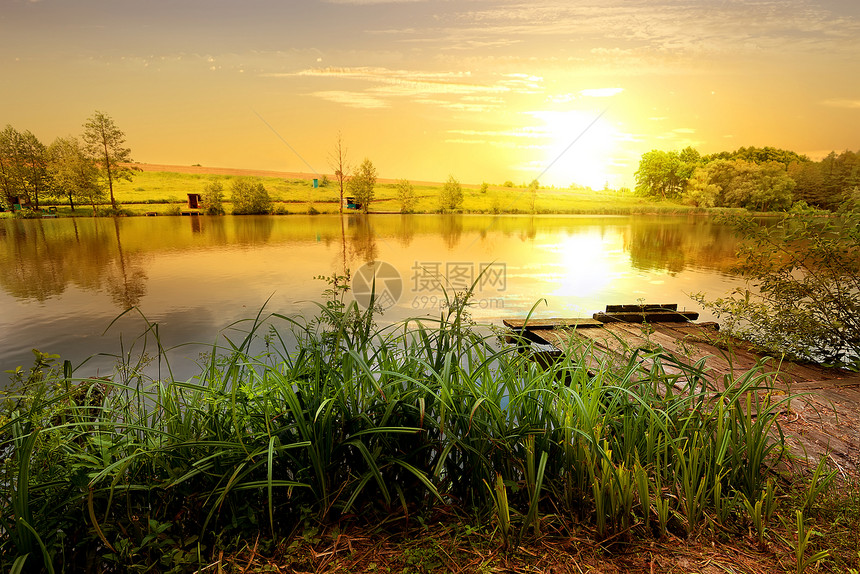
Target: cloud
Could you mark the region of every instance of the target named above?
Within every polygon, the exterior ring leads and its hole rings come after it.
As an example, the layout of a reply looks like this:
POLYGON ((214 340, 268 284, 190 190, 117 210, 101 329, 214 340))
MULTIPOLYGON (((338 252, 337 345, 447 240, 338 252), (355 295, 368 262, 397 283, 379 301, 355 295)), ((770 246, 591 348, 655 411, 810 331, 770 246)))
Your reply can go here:
POLYGON ((596 89, 584 89, 579 92, 582 96, 599 98, 610 97, 614 96, 624 91, 623 88, 598 88, 596 89))
POLYGON ((306 77, 363 82, 371 85, 360 91, 316 91, 313 95, 332 101, 340 102, 353 107, 378 108, 390 106, 390 100, 397 98, 409 99, 417 103, 432 104, 449 109, 473 112, 480 112, 495 109, 506 102, 501 96, 510 93, 534 93, 539 87, 536 83, 541 78, 528 75, 504 75, 501 80, 486 82, 476 81, 470 71, 452 71, 434 72, 415 70, 392 69, 383 67, 328 67, 306 69, 290 73, 267 73, 263 77, 306 77))
POLYGON ((542 138, 547 137, 546 131, 536 128, 529 127, 519 130, 478 130, 456 129, 448 130, 448 133, 469 136, 496 137, 529 138, 542 138))
POLYGON ((860 99, 830 99, 822 102, 822 104, 829 107, 833 107, 849 109, 856 109, 860 108, 860 99))
POLYGON ((356 108, 374 109, 385 108, 390 105, 383 100, 362 92, 336 91, 318 91, 311 94, 311 95, 333 102, 356 108))
MULTIPOLYGON (((545 40, 564 37, 566 46, 597 58, 632 63, 645 57, 674 66, 682 62, 696 62, 702 55, 766 53, 773 54, 809 53, 856 54, 860 44, 860 26, 855 9, 831 9, 814 0, 771 0, 760 2, 679 2, 675 0, 658 0, 646 2, 630 2, 626 0, 586 0, 574 3, 567 0, 543 0, 529 3, 480 4, 480 8, 460 13, 453 21, 460 37, 486 41, 501 37, 513 40, 521 38, 534 45, 537 37, 545 40)), ((636 65, 628 67, 631 73, 637 73, 636 65)))

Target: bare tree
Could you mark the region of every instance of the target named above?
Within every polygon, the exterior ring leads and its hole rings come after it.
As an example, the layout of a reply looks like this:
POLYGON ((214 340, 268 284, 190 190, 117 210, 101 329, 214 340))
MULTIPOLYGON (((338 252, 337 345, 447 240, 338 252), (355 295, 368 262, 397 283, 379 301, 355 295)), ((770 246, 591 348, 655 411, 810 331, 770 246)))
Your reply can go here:
POLYGON ((329 165, 333 170, 339 186, 340 196, 340 203, 339 212, 343 214, 344 187, 347 180, 350 169, 347 159, 347 150, 344 145, 341 132, 338 132, 338 134, 334 149, 329 155, 329 165))

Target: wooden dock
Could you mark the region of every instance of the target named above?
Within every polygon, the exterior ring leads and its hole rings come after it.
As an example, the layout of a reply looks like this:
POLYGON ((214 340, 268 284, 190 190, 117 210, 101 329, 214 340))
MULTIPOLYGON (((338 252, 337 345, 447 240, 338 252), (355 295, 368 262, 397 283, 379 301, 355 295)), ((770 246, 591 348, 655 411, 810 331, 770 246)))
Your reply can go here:
MULTIPOLYGON (((752 350, 749 345, 720 333, 717 323, 695 323, 698 313, 679 311, 676 304, 660 305, 611 305, 591 318, 507 320, 503 323, 518 336, 514 340, 533 354, 538 362, 546 364, 573 347, 589 346, 591 350, 587 357, 594 369, 607 364, 626 364, 636 350, 659 351, 684 364, 693 364, 703 361, 705 378, 713 392, 719 392, 752 368, 763 363, 768 377, 778 392, 800 395, 788 403, 779 418, 787 443, 795 454, 815 462, 822 456, 828 456, 832 463, 847 473, 860 472, 860 373, 766 357, 752 350)), ((678 374, 677 388, 685 388, 684 371, 666 369, 667 374, 678 374)), ((643 353, 641 365, 650 370, 647 355, 643 353)))

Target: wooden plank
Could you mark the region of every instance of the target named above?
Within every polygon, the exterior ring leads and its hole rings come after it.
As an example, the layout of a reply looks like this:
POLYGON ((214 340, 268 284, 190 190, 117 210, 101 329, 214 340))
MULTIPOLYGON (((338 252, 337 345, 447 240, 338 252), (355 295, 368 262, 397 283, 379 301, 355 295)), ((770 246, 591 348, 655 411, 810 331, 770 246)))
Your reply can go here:
POLYGON ((607 313, 637 312, 650 311, 677 311, 678 304, 673 303, 671 304, 633 304, 611 305, 607 305, 605 311, 607 313))
POLYGON ((602 323, 590 318, 551 318, 547 319, 530 319, 526 320, 518 319, 504 319, 503 324, 508 327, 514 329, 519 329, 526 328, 530 330, 535 329, 549 329, 571 327, 585 328, 602 327, 602 323))
MULTIPOLYGON (((519 329, 525 339, 541 343, 530 345, 536 361, 546 366, 557 360, 560 355, 577 345, 590 346, 591 352, 582 355, 574 354, 592 374, 603 368, 627 364, 636 348, 660 349, 684 362, 691 363, 704 359, 706 367, 705 377, 717 388, 721 388, 724 376, 736 379, 761 362, 763 358, 754 352, 748 344, 722 336, 716 336, 715 330, 702 324, 670 322, 641 323, 650 313, 687 316, 683 313, 644 311, 597 314, 608 317, 615 315, 631 315, 636 318, 631 322, 619 321, 604 324, 598 320, 580 319, 505 320, 507 326, 519 329)), ((860 374, 808 364, 801 364, 771 359, 765 363, 763 373, 767 381, 777 377, 774 400, 785 399, 785 393, 801 393, 782 404, 778 420, 786 434, 787 445, 802 457, 806 452, 813 460, 827 455, 844 470, 851 471, 858 469, 857 456, 860 440, 860 374)), ((668 375, 677 375, 676 379, 667 381, 679 391, 687 390, 686 372, 664 363, 663 368, 668 375)), ((654 361, 642 355, 636 359, 643 372, 636 378, 647 377, 646 373, 655 367, 654 361)))
POLYGON ((707 341, 712 341, 716 338, 714 332, 697 324, 685 324, 666 323, 653 325, 655 330, 677 338, 687 344, 694 344, 701 348, 703 352, 728 359, 734 370, 742 372, 748 370, 757 364, 759 358, 753 355, 744 349, 725 349, 707 341))
POLYGON ((643 312, 626 312, 610 313, 598 312, 593 315, 594 319, 603 323, 621 322, 636 323, 681 322, 685 322, 698 319, 699 315, 697 312, 652 311, 645 311, 643 312))
POLYGON ((851 388, 860 389, 860 375, 852 377, 796 381, 789 383, 788 386, 792 392, 796 392, 808 390, 823 389, 838 389, 851 388))

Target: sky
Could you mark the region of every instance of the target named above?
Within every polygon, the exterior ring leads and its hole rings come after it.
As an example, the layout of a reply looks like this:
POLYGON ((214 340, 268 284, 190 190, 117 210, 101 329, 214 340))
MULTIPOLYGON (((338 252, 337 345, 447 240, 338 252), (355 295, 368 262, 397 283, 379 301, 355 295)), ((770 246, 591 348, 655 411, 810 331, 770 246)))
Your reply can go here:
POLYGON ((81 134, 83 122, 96 110, 108 113, 125 133, 136 162, 304 172, 333 173, 331 155, 340 133, 353 166, 369 157, 383 178, 442 181, 452 175, 463 183, 527 183, 537 178, 542 185, 632 186, 640 156, 651 149, 673 150, 691 146, 706 154, 746 146, 776 146, 819 158, 831 151, 860 150, 860 3, 853 0, 527 0, 327 0, 0 0, 0 124, 31 131, 47 145, 56 137, 81 134))

